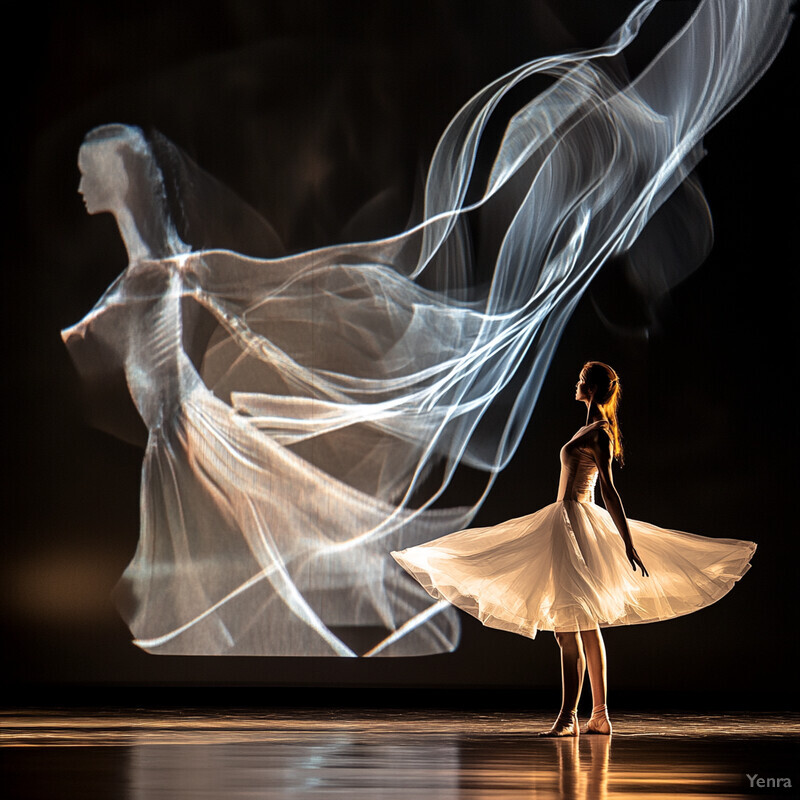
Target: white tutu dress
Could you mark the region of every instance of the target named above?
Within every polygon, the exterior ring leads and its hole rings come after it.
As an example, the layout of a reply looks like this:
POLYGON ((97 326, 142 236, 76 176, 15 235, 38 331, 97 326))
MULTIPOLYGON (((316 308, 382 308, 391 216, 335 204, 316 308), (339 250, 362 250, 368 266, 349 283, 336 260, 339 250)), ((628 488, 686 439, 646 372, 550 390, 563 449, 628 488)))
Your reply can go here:
POLYGON ((598 471, 589 445, 602 421, 582 427, 561 450, 561 473, 558 501, 534 513, 490 527, 464 530, 391 554, 434 598, 446 600, 479 619, 485 625, 534 638, 538 630, 570 631, 660 621, 691 613, 722 598, 747 571, 756 548, 756 543, 732 539, 715 539, 684 532, 663 529, 644 522, 628 520, 632 541, 650 576, 634 571, 626 555, 624 543, 609 513, 593 501, 598 471))

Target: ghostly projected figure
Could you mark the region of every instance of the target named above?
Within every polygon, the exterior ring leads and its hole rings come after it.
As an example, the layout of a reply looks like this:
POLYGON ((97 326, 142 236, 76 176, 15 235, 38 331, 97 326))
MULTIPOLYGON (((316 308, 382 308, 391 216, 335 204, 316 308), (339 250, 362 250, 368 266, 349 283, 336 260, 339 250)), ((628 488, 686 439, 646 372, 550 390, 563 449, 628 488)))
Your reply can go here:
POLYGON ((431 515, 437 522, 401 518, 389 535, 350 540, 379 526, 394 511, 309 466, 211 393, 185 352, 193 299, 205 300, 198 278, 208 268, 178 237, 167 214, 162 179, 147 142, 137 128, 113 125, 92 130, 80 150, 81 190, 89 213, 113 212, 130 258, 130 265, 83 321, 63 334, 79 368, 90 363, 94 377, 122 362, 132 398, 149 431, 142 476, 142 512, 140 545, 117 590, 119 604, 141 646, 151 652, 322 655, 355 655, 330 628, 360 626, 387 630, 369 649, 386 654, 420 654, 453 649, 459 633, 453 610, 412 589, 390 565, 385 541, 426 539, 435 530, 448 530, 458 514, 431 515))
MULTIPOLYGON (((149 143, 138 129, 108 125, 89 134, 79 156, 87 209, 114 213, 131 262, 85 319, 62 334, 79 370, 90 383, 120 372, 146 429, 139 547, 119 586, 120 606, 141 648, 160 653, 299 655, 411 655, 452 650, 458 639, 457 617, 445 601, 434 602, 388 555, 467 527, 486 493, 463 508, 435 508, 459 463, 487 472, 486 492, 520 442, 563 328, 591 280, 609 257, 630 250, 645 229, 651 233, 638 267, 651 286, 661 286, 660 275, 679 275, 649 223, 702 158, 702 135, 737 102, 777 54, 789 27, 787 0, 705 0, 644 70, 630 79, 612 78, 602 65, 635 39, 658 0, 642 2, 607 43, 598 48, 528 61, 483 88, 452 118, 437 144, 427 175, 420 222, 393 237, 266 259, 249 257, 236 236, 188 235, 219 214, 220 196, 175 146, 159 137, 149 143), (487 125, 510 91, 528 87, 532 95, 509 118, 483 179, 477 163, 487 125), (472 261, 466 215, 480 232, 480 262, 472 261)), ((677 235, 696 242, 692 213, 666 214, 677 235)), ((117 419, 105 427, 133 439, 117 419)), ((271 237, 263 220, 253 235, 271 237)))

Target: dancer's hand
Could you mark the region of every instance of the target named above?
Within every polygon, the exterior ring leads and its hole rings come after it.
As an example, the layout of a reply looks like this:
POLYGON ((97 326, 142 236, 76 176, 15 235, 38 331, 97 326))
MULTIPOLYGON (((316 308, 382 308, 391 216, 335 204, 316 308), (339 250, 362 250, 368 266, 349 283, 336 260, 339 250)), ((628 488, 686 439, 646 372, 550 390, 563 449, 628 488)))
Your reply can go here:
POLYGON ((637 552, 633 546, 630 545, 626 547, 626 554, 634 571, 636 570, 637 564, 641 569, 643 576, 650 576, 637 552))

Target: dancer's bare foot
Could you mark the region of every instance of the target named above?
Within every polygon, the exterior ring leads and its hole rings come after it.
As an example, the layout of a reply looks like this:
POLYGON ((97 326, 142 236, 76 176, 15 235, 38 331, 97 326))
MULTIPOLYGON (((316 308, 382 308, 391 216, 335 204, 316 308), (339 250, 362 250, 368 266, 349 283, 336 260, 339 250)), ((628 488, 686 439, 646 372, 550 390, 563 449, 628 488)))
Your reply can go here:
POLYGON ((592 716, 585 727, 581 731, 582 734, 612 735, 612 727, 608 715, 606 705, 600 705, 593 708, 592 716))
POLYGON ((560 713, 550 731, 538 733, 538 737, 560 738, 558 737, 579 736, 579 725, 576 711, 564 712, 560 713))

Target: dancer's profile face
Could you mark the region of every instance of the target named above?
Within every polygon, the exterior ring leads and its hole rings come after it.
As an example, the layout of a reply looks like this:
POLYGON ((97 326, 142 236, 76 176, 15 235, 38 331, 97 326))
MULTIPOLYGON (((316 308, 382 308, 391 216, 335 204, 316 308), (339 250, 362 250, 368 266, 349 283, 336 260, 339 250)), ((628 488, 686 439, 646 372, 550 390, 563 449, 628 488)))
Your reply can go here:
POLYGON ((585 381, 585 377, 583 373, 580 373, 576 386, 575 399, 579 401, 587 401, 591 399, 591 390, 585 381))
POLYGON ((81 175, 78 191, 83 197, 88 213, 93 214, 116 210, 127 187, 127 179, 121 159, 115 147, 109 143, 100 142, 85 144, 80 148, 78 162, 81 175))

